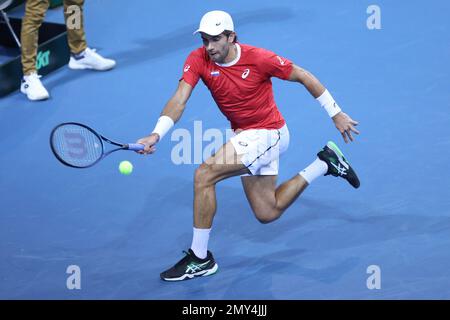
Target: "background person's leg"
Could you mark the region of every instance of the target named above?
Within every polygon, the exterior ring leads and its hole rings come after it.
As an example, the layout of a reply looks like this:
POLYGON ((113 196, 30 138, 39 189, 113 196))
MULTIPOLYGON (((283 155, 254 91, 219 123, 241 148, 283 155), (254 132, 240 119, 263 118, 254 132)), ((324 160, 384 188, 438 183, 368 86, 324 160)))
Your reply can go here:
POLYGON ((307 181, 302 176, 297 175, 282 184, 277 188, 276 186, 277 176, 273 175, 260 175, 258 176, 245 176, 241 177, 242 182, 246 196, 257 219, 262 223, 269 223, 279 218, 282 214, 300 195, 304 191, 308 185, 307 181))
POLYGON ((89 69, 101 71, 105 71, 113 69, 117 63, 114 60, 105 58, 96 52, 96 50, 88 47, 87 44, 84 27, 84 0, 64 0, 64 14, 67 28, 68 42, 71 53, 71 57, 68 64, 69 68, 79 70, 89 69))
POLYGON ((26 3, 25 12, 22 23, 21 36, 22 51, 21 55, 23 72, 24 76, 30 75, 32 73, 36 72, 36 61, 38 42, 38 32, 49 6, 49 0, 27 0, 26 3))
POLYGON ((70 50, 73 54, 79 54, 87 48, 86 36, 85 35, 83 10, 84 0, 64 0, 64 15, 67 28, 68 43, 70 50), (74 22, 78 21, 72 15, 79 13, 81 15, 77 18, 80 23, 78 27, 74 22), (80 10, 71 10, 70 6, 77 6, 80 10))

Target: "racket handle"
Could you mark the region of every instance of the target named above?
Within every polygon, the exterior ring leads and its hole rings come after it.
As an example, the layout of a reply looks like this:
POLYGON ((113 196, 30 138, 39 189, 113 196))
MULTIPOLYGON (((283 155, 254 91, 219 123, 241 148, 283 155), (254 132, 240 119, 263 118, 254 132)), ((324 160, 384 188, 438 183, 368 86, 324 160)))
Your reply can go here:
POLYGON ((145 150, 144 149, 145 146, 143 144, 131 143, 129 144, 126 145, 126 146, 128 150, 137 151, 145 150))

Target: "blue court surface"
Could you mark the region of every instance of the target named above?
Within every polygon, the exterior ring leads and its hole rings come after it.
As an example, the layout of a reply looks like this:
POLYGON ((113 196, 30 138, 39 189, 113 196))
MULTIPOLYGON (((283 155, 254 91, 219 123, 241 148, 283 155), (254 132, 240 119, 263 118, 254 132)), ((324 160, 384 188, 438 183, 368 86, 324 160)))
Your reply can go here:
MULTIPOLYGON (((183 1, 120 1, 92 0, 85 4, 85 20, 88 43, 102 54, 117 60, 117 68, 109 72, 74 71, 64 67, 42 79, 52 98, 44 102, 30 102, 19 91, 0 100, 0 299, 450 299, 450 293, 450 46, 449 19, 450 5, 449 1, 324 1, 196 1, 188 4, 183 1), (340 178, 324 177, 316 180, 278 221, 266 225, 260 224, 251 212, 238 177, 221 182, 217 187, 218 208, 209 245, 219 265, 219 272, 214 276, 168 284, 159 279, 159 273, 178 261, 191 244, 192 230, 193 173, 198 164, 174 164, 170 155, 178 142, 166 136, 153 156, 144 157, 132 152, 117 152, 90 169, 81 170, 65 167, 54 158, 49 146, 49 133, 60 122, 75 121, 90 125, 106 136, 123 142, 133 142, 151 131, 165 103, 175 91, 187 55, 202 44, 198 36, 192 34, 204 12, 216 9, 228 11, 233 16, 240 42, 270 49, 312 72, 331 92, 345 112, 360 122, 361 134, 354 143, 346 145, 326 113, 302 86, 277 79, 273 80, 276 101, 288 124, 291 135, 290 148, 281 158, 279 183, 291 177, 310 164, 328 139, 337 142, 358 173, 362 186, 356 191, 340 178), (67 267, 77 265, 81 271, 81 289, 69 290, 67 267), (369 5, 377 5, 381 11, 381 29, 368 30, 369 5), (369 289, 371 265, 379 267, 381 288, 369 289), (128 176, 119 174, 118 165, 123 160, 132 161, 135 170, 128 176)), ((204 85, 199 83, 176 129, 183 128, 194 134, 195 121, 201 121, 202 130, 217 128, 224 132, 228 126, 204 85)), ((62 8, 48 11, 47 21, 63 22, 62 8)), ((23 7, 10 12, 11 16, 22 17, 23 7)), ((191 159, 195 153, 202 145, 192 146, 191 159)))

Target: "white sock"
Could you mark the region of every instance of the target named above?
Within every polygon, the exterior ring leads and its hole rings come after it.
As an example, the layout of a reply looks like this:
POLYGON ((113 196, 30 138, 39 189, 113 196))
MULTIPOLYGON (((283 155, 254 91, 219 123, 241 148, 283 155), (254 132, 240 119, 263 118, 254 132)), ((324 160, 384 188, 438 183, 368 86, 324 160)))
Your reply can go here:
POLYGON ((311 184, 314 180, 320 176, 323 176, 328 171, 328 167, 326 163, 318 158, 316 158, 316 160, 312 163, 309 166, 299 173, 308 183, 309 184, 311 184))
POLYGON ((211 231, 211 228, 207 229, 198 229, 194 227, 193 230, 193 238, 191 248, 196 256, 201 259, 202 259, 206 258, 210 231, 211 231))

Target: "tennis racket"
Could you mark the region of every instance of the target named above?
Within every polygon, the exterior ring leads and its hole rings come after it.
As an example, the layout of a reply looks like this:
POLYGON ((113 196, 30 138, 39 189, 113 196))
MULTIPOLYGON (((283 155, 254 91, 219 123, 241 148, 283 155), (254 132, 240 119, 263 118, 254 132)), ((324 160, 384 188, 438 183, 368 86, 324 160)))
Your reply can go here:
POLYGON ((89 127, 83 124, 73 122, 61 123, 53 129, 50 136, 50 143, 51 149, 56 158, 62 163, 67 166, 75 168, 86 168, 91 167, 110 154, 119 150, 124 150, 139 151, 144 149, 144 145, 135 143, 125 144, 115 142, 101 135, 89 127), (117 147, 106 152, 105 143, 117 147))

